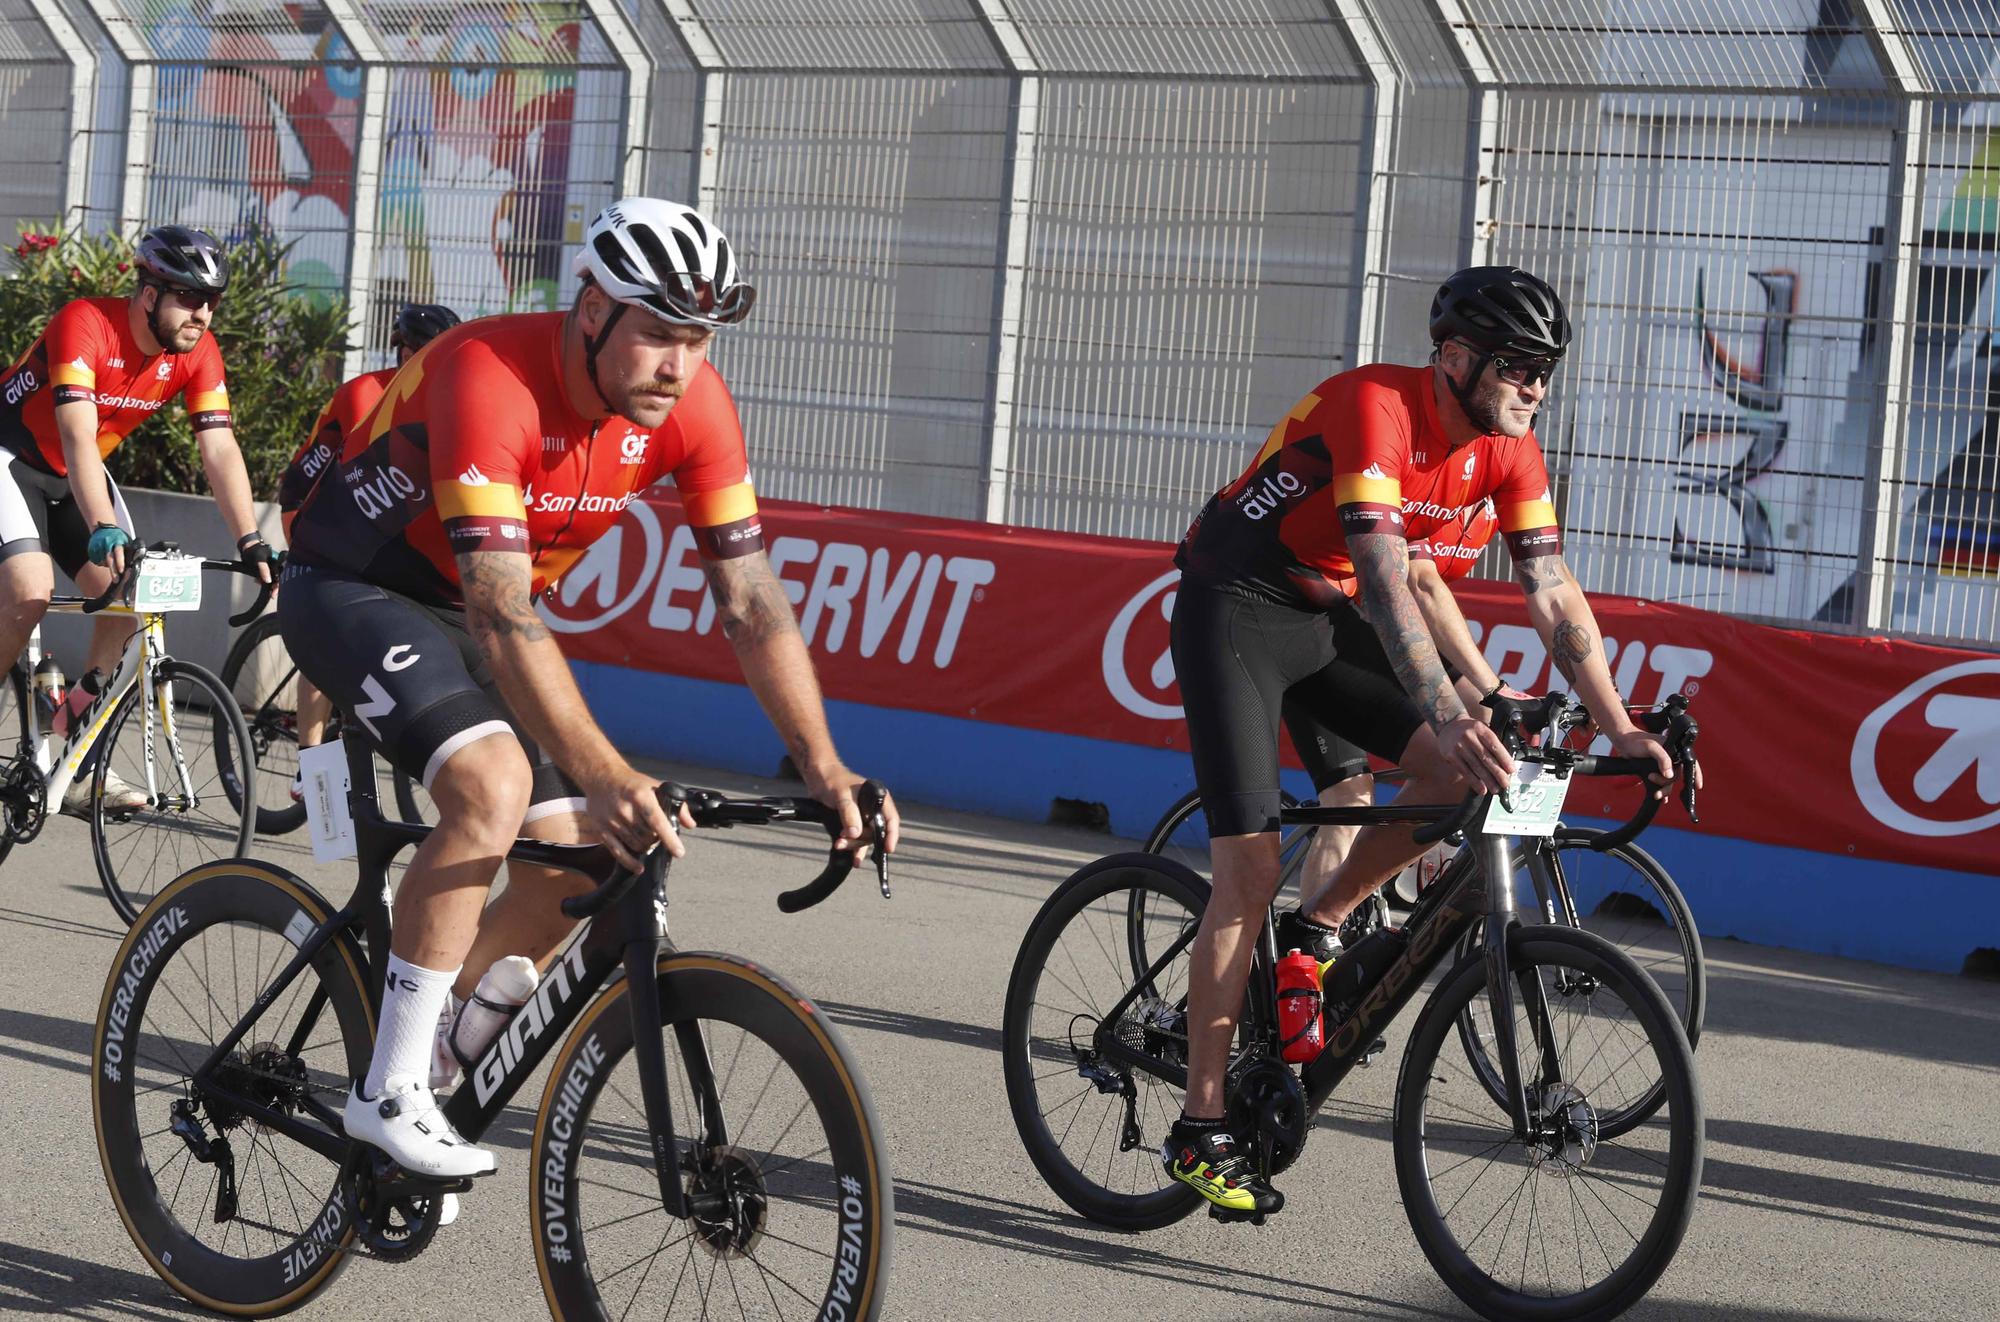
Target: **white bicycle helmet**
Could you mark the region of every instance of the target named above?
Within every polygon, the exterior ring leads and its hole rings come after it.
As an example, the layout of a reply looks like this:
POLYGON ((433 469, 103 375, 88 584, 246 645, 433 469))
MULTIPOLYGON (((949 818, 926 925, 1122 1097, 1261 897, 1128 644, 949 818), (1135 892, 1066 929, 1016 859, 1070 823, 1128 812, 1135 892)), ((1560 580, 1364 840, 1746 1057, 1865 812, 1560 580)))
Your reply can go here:
POLYGON ((714 328, 742 321, 755 301, 755 289, 742 280, 730 243, 714 224, 690 206, 652 198, 632 197, 611 203, 593 219, 573 260, 573 273, 591 278, 613 300, 642 308, 671 323, 714 328))

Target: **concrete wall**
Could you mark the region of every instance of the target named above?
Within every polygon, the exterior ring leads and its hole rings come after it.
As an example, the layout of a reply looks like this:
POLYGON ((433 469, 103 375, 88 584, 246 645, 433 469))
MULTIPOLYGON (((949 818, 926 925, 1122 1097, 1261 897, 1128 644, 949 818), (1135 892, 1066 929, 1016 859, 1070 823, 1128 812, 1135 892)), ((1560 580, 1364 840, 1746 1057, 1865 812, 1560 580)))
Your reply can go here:
MULTIPOLYGON (((184 552, 235 560, 234 542, 212 498, 143 489, 122 490, 140 540, 148 545, 162 540, 177 543, 184 552)), ((167 616, 166 635, 170 655, 220 672, 233 635, 226 618, 255 600, 255 588, 247 577, 204 574, 204 609, 167 616)), ((54 652, 70 677, 81 673, 93 619, 74 612, 50 612, 42 627, 42 649, 54 652)), ((257 505, 259 525, 276 546, 283 544, 275 502, 257 505)), ((76 586, 58 570, 57 594, 76 593, 76 586)))

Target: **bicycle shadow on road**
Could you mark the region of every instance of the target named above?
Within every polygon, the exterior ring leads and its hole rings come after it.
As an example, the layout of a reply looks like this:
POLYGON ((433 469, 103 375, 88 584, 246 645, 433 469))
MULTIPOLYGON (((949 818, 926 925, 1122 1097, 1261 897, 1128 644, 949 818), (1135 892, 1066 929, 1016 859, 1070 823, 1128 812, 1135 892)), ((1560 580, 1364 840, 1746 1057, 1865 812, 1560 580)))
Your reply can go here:
POLYGON ((75 1257, 0 1241, 0 1313, 83 1318, 124 1317, 208 1317, 172 1291, 153 1275, 79 1261, 75 1257))
POLYGON ((1058 1261, 1111 1268, 1124 1275, 1153 1279, 1182 1297, 1207 1290, 1210 1300, 1227 1299, 1230 1317, 1258 1316, 1246 1310, 1263 1305, 1274 1306, 1269 1318, 1297 1319, 1306 1307, 1316 1316, 1459 1318, 1464 1314, 1439 1285, 1435 1302, 1408 1303, 1205 1260, 1192 1272, 1188 1260, 1177 1254, 1140 1246, 1135 1240, 1094 1228, 1077 1218, 1026 1204, 918 1181, 897 1180, 895 1192, 898 1227, 1008 1249, 1058 1261))

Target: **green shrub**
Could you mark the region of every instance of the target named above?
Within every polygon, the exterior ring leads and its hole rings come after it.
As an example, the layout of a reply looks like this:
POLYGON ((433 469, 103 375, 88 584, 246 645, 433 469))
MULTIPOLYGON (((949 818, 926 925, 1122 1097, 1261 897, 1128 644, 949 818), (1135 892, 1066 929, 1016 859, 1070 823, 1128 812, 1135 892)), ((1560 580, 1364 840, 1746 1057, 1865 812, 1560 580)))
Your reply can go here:
MULTIPOLYGON (((271 499, 285 464, 332 393, 348 332, 345 303, 285 281, 285 268, 289 247, 264 231, 226 242, 232 281, 211 325, 225 364, 235 430, 256 496, 271 499)), ((122 237, 23 227, 20 244, 11 250, 12 269, 0 282, 0 350, 10 362, 20 357, 63 304, 80 297, 129 296, 135 287, 131 264, 132 242, 122 237)), ((205 494, 207 485, 185 407, 177 400, 137 427, 112 456, 108 465, 119 484, 205 494)))

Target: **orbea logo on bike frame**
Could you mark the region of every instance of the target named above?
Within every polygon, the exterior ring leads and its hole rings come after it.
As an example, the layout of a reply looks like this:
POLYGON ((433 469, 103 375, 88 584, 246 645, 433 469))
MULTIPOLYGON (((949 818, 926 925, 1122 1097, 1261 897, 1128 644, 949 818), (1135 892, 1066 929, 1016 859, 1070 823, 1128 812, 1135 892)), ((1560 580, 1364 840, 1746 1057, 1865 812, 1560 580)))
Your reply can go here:
POLYGON ((1850 759, 1850 775, 1861 803, 1876 820, 1896 831, 1929 838, 1974 834, 2000 824, 2000 716, 2000 658, 1986 658, 1945 667, 1911 683, 1868 716, 1859 726, 1850 759))
MULTIPOLYGON (((852 646, 863 659, 891 649, 897 662, 910 665, 924 655, 937 670, 951 665, 969 612, 996 577, 994 560, 913 550, 898 553, 855 543, 778 535, 769 544, 770 565, 800 613, 800 628, 808 645, 832 655, 852 646)), ((661 631, 707 635, 715 630, 715 610, 691 529, 682 523, 667 532, 656 509, 642 500, 573 566, 539 607, 543 619, 558 632, 586 633, 616 621, 651 593, 645 624, 661 631)))

